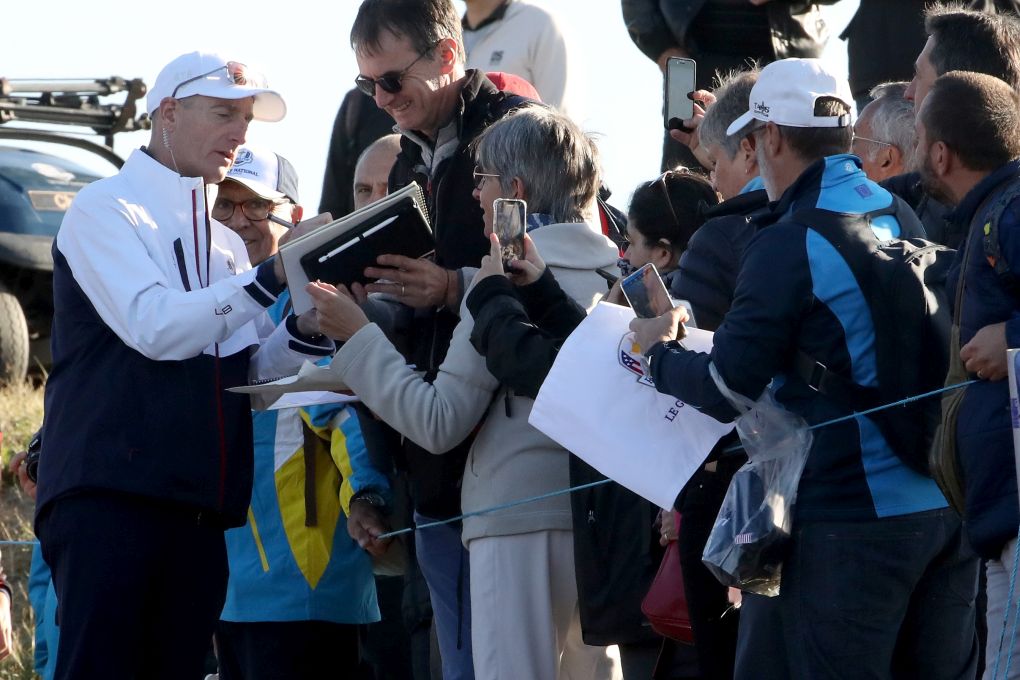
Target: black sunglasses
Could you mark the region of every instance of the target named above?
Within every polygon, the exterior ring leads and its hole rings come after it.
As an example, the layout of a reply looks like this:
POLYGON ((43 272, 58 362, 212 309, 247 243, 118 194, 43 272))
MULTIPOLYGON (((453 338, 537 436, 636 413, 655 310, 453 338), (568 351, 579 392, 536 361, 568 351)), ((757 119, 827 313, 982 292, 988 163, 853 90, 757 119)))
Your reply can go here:
POLYGON ((357 88, 365 94, 371 97, 375 96, 376 85, 386 92, 392 94, 396 94, 400 92, 402 88, 402 80, 415 64, 430 53, 431 49, 422 53, 404 69, 398 72, 388 72, 375 79, 359 74, 355 79, 355 84, 357 88))

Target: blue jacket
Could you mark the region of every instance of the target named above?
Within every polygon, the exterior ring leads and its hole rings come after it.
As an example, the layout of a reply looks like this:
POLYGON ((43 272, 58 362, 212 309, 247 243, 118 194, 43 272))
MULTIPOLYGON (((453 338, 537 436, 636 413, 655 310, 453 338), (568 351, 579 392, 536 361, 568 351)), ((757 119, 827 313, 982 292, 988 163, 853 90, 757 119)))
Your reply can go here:
MULTIPOLYGON (((957 452, 965 487, 965 524, 968 537, 975 550, 985 558, 997 558, 1006 542, 1015 536, 1020 523, 1012 430, 1010 418, 1008 381, 982 381, 966 388, 957 421, 957 452)), ((972 241, 967 265, 961 317, 961 346, 971 340, 977 331, 988 325, 1005 322, 1008 348, 1020 348, 1020 301, 1005 289, 985 257, 982 246, 982 226, 992 201, 988 199, 1003 191, 1008 183, 1020 181, 1020 159, 999 168, 975 186, 948 218, 965 233, 970 225, 968 238, 972 241)), ((1020 265, 1020 201, 1014 200, 1007 207, 999 221, 999 242, 1002 255, 1015 272, 1020 265)), ((955 304, 955 291, 964 252, 962 245, 949 276, 950 300, 955 304)))
MULTIPOLYGON (((385 493, 390 489, 386 477, 371 466, 355 411, 339 403, 253 412, 254 454, 254 485, 246 525, 225 532, 230 573, 222 619, 235 622, 298 621, 313 620, 352 624, 368 623, 380 620, 370 556, 351 539, 345 525, 351 497, 359 491, 370 489, 385 493), (315 455, 316 503, 316 526, 306 526, 305 428, 322 443, 315 455)), ((267 313, 278 324, 290 296, 285 291, 267 313)))
MULTIPOLYGON (((790 212, 810 207, 857 214, 890 206, 893 196, 866 178, 856 157, 838 154, 809 166, 773 207, 770 218, 778 221, 760 229, 746 249, 737 282, 733 305, 716 332, 711 356, 660 344, 651 349, 653 377, 658 388, 722 420, 731 420, 736 414, 717 390, 707 370, 711 360, 729 387, 755 400, 770 383, 780 403, 812 425, 850 413, 849 408, 811 389, 791 371, 798 349, 865 387, 877 384, 874 332, 868 306, 851 272, 838 252, 817 232, 790 219, 790 212)), ((946 502, 932 480, 915 473, 900 462, 870 418, 862 417, 814 431, 814 439, 799 489, 795 516, 799 521, 872 519, 946 507, 946 502)), ((900 225, 891 216, 875 219, 878 238, 900 237, 900 225)))

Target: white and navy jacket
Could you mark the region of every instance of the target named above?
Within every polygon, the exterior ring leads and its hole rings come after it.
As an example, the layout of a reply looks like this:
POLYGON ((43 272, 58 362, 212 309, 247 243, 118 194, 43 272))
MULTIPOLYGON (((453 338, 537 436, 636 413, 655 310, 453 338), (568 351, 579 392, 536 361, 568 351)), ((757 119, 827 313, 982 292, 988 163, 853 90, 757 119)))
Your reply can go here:
POLYGON ((198 513, 217 525, 243 524, 252 486, 252 442, 249 398, 224 391, 260 375, 279 376, 294 373, 305 358, 319 358, 332 350, 300 337, 292 321, 275 330, 265 313, 283 288, 274 275, 271 260, 252 270, 242 240, 226 227, 208 218, 206 187, 201 178, 184 178, 137 149, 117 175, 95 182, 80 191, 65 217, 53 247, 54 273, 53 368, 46 387, 44 447, 39 474, 38 513, 62 495, 89 490, 112 491, 160 499, 198 513))

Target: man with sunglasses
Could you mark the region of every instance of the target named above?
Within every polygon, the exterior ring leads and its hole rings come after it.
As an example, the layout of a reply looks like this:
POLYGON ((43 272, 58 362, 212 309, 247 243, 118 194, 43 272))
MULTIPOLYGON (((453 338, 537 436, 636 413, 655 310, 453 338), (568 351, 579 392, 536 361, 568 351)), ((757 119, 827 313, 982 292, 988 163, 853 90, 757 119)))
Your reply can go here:
POLYGON ((153 131, 148 146, 133 152, 119 173, 81 189, 66 215, 54 246, 53 368, 46 387, 45 451, 40 458, 36 530, 58 594, 60 630, 56 678, 138 677, 169 678, 201 677, 206 651, 224 600, 227 574, 223 529, 244 524, 252 487, 252 424, 248 397, 225 391, 254 377, 290 375, 307 359, 330 353, 333 344, 315 335, 315 321, 289 319, 274 331, 266 312, 285 288, 283 268, 271 258, 252 270, 243 240, 210 216, 209 185, 219 183, 236 160, 250 120, 279 121, 286 113, 285 101, 248 67, 215 54, 194 52, 177 57, 162 70, 147 96, 153 131))
MULTIPOLYGON (((369 268, 366 273, 389 281, 368 286, 369 292, 385 293, 416 310, 406 339, 407 359, 432 380, 445 356, 457 318, 461 285, 457 269, 477 266, 488 251, 481 208, 474 198, 472 143, 487 126, 527 100, 500 92, 481 71, 465 70, 461 20, 451 0, 366 0, 361 5, 350 36, 360 71, 356 85, 374 98, 377 106, 393 117, 402 136, 401 149, 389 179, 391 191, 415 181, 424 188, 429 214, 436 238, 435 263, 386 255, 379 258, 380 268, 369 268)), ((416 536, 419 563, 430 589, 445 679, 472 678, 469 583, 459 524, 416 536)), ((407 459, 415 511, 419 520, 450 518, 460 514, 460 482, 469 445, 467 441, 438 457, 405 440, 403 452, 407 459)))

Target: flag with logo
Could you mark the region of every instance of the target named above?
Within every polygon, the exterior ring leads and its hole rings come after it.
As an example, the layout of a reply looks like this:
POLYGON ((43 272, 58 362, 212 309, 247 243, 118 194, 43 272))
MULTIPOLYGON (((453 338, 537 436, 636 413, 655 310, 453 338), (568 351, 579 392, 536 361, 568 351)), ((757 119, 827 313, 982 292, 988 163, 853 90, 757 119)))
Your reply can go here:
MULTIPOLYGON (((679 492, 704 461, 719 439, 732 430, 733 425, 721 423, 675 398, 658 392, 646 372, 640 349, 635 345, 628 325, 635 315, 630 308, 601 302, 566 340, 535 401, 529 420, 530 424, 610 478, 660 507, 670 508, 679 492)), ((709 352, 712 345, 712 333, 690 328, 684 343, 691 350, 709 352)))

